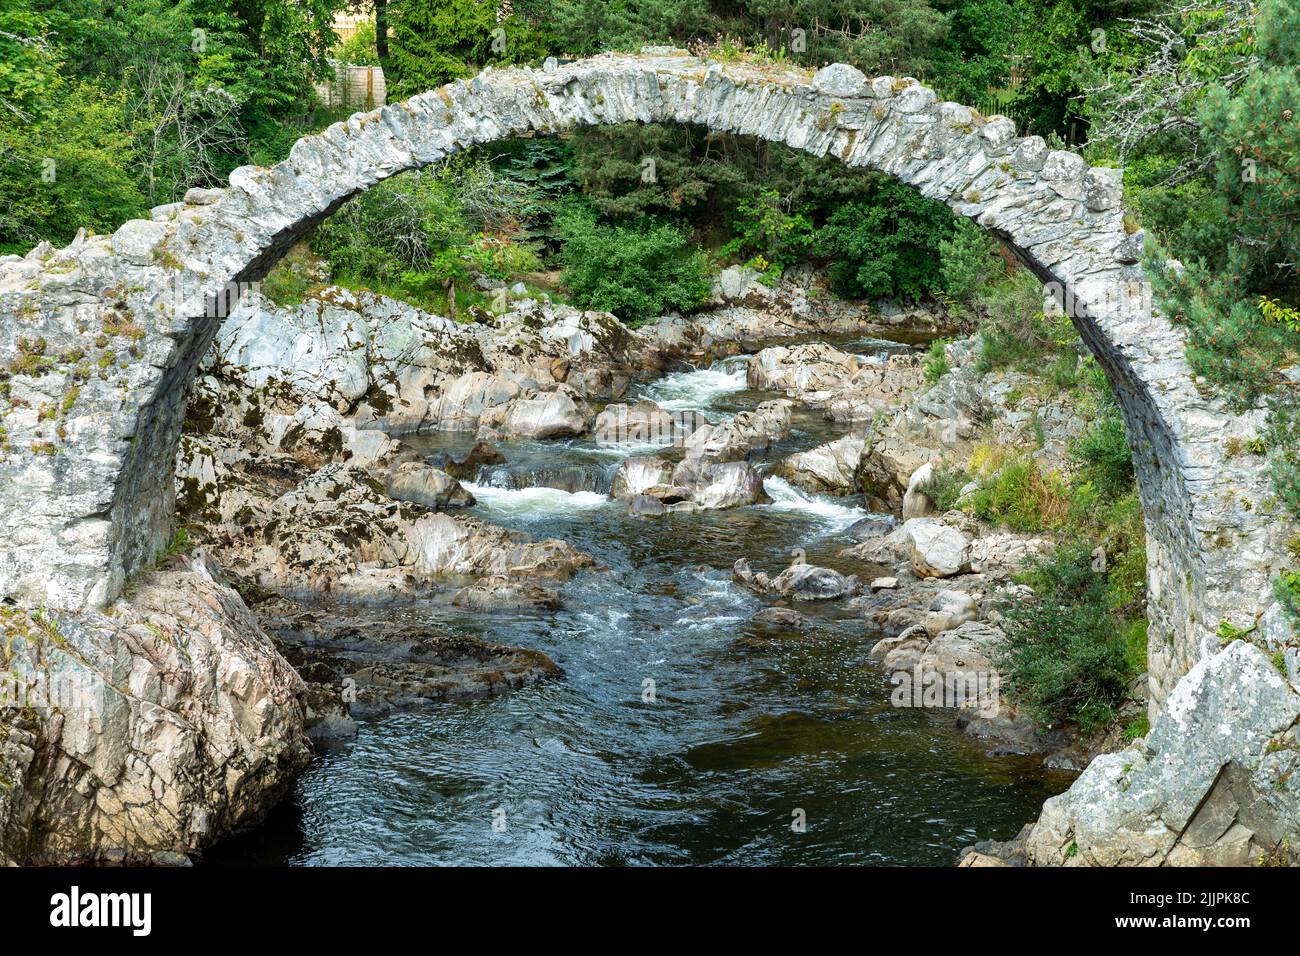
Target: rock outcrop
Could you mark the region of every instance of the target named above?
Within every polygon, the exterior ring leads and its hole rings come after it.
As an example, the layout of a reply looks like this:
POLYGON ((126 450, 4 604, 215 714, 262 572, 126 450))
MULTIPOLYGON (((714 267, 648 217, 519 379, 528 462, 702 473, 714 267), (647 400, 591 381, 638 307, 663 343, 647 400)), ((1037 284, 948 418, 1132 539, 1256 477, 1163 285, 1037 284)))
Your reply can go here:
POLYGON ((775 346, 764 349, 749 359, 747 377, 750 388, 785 392, 787 396, 810 406, 827 409, 828 417, 838 421, 867 421, 896 406, 924 380, 921 364, 916 355, 896 354, 882 359, 865 357, 843 352, 827 344, 814 342, 788 346, 775 346))
POLYGON ((1300 729, 1300 694, 1258 649, 1239 641, 1199 663, 1172 692, 1146 738, 1135 741, 1125 750, 1096 757, 1067 792, 1046 801, 1040 819, 1007 852, 1035 864, 1127 866, 1192 865, 1242 865, 1262 861, 1293 862, 1294 848, 1300 844, 1300 729))
POLYGON ((259 820, 287 791, 313 752, 305 734, 305 686, 296 672, 283 660, 237 593, 214 579, 207 560, 176 558, 132 581, 131 594, 102 612, 73 616, 0 608, 5 641, 0 647, 8 708, 0 727, 0 864, 177 863, 196 856, 218 839, 259 820))

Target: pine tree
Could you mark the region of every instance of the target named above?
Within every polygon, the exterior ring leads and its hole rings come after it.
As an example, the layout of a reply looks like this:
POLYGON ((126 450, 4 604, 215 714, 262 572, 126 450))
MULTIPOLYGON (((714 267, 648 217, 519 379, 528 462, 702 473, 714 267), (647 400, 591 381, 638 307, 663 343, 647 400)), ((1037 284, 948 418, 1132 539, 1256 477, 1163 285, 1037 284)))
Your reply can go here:
POLYGON ((452 80, 472 75, 491 51, 492 33, 496 28, 495 5, 487 0, 394 0, 387 5, 390 31, 388 59, 385 66, 389 100, 402 99, 440 86, 452 80))

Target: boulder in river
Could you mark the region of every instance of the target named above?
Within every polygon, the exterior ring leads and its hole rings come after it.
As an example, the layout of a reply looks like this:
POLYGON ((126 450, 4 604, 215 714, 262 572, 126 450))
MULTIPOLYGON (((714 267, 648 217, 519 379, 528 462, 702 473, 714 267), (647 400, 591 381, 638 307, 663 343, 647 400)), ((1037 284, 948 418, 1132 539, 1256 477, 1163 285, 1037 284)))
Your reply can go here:
POLYGON ((767 625, 788 630, 807 630, 817 626, 816 620, 791 608, 779 606, 773 606, 764 609, 755 614, 751 619, 752 623, 767 625))
POLYGON ((779 595, 784 598, 800 601, 833 600, 852 595, 860 587, 856 576, 845 576, 832 569, 807 564, 802 562, 791 565, 774 577, 765 572, 753 570, 748 560, 741 558, 733 564, 733 578, 748 589, 760 595, 779 595))
POLYGON ((458 460, 443 454, 434 460, 447 474, 461 480, 474 481, 482 467, 504 464, 506 460, 504 456, 488 442, 478 441, 468 453, 458 460))
POLYGON ((786 400, 765 401, 752 411, 741 412, 717 425, 703 424, 685 439, 686 452, 688 456, 719 462, 744 460, 752 451, 767 449, 773 442, 785 439, 790 433, 792 403, 786 400))
POLYGON ((649 399, 642 399, 633 404, 609 404, 596 416, 593 428, 594 441, 604 444, 662 445, 669 446, 677 444, 697 425, 698 412, 669 412, 649 399))
POLYGON ((491 409, 502 409, 521 395, 520 386, 513 381, 486 371, 471 371, 457 377, 444 385, 437 399, 429 408, 428 420, 441 430, 475 431, 481 420, 491 409))
POLYGON ((391 474, 387 483, 387 493, 394 499, 423 505, 434 510, 442 510, 450 506, 472 506, 475 502, 474 497, 460 485, 458 481, 447 473, 422 462, 411 461, 402 463, 391 474))
POLYGON ((509 437, 539 440, 580 435, 586 431, 591 417, 591 411, 581 399, 562 391, 539 394, 533 398, 517 398, 507 404, 502 414, 488 414, 481 419, 481 423, 498 429, 501 434, 509 437))
POLYGON ((771 580, 771 588, 783 596, 798 601, 833 600, 853 595, 860 585, 856 576, 846 576, 833 569, 800 563, 788 567, 771 580))
POLYGON ((968 570, 970 561, 970 542, 963 533, 939 520, 931 518, 916 518, 905 522, 901 529, 912 543, 911 562, 913 571, 920 577, 949 577, 968 570))
POLYGON ((489 611, 526 608, 545 610, 557 610, 563 605, 558 591, 527 580, 520 580, 502 576, 493 576, 479 581, 457 591, 453 598, 453 604, 458 607, 478 611, 489 611))
POLYGON ((648 488, 667 484, 671 481, 673 466, 670 462, 654 457, 630 457, 621 462, 612 479, 610 495, 616 499, 629 499, 641 494, 648 488))
POLYGON ((767 502, 771 500, 764 488, 761 476, 747 461, 709 462, 687 459, 674 468, 673 485, 688 487, 692 493, 692 501, 700 508, 719 509, 767 502))
POLYGON ((418 607, 398 608, 345 607, 331 604, 303 606, 278 598, 258 610, 285 657, 308 682, 313 713, 308 729, 319 738, 333 733, 335 720, 318 729, 316 722, 328 715, 356 719, 374 718, 396 710, 419 708, 435 703, 486 697, 560 675, 562 671, 545 653, 496 644, 472 636, 447 633, 428 624, 418 607))
POLYGON ((850 434, 835 440, 789 456, 776 465, 774 473, 807 492, 815 494, 847 495, 859 491, 857 474, 866 442, 866 437, 850 434))
POLYGON ((976 620, 978 613, 978 603, 968 592, 952 590, 942 590, 935 597, 921 624, 932 637, 942 632, 956 628, 967 622, 976 620))

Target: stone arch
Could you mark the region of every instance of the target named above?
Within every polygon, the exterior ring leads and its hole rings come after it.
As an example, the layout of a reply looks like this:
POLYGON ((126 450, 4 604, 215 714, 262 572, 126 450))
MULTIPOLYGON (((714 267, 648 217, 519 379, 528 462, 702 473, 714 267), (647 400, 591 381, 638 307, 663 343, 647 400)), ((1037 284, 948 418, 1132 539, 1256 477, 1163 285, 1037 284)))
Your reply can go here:
POLYGON ((1261 412, 1235 417, 1200 393, 1184 357, 1184 335, 1154 311, 1138 260, 1143 234, 1126 229, 1118 170, 1092 167, 1074 153, 1050 150, 1039 137, 1017 138, 1012 121, 943 101, 913 78, 867 77, 841 64, 810 73, 790 68, 704 61, 674 49, 648 48, 638 55, 606 55, 543 70, 499 69, 349 119, 294 144, 288 159, 270 168, 238 168, 224 190, 196 190, 103 238, 81 234, 63 251, 43 245, 25 257, 0 259, 0 355, 17 362, 0 416, 0 597, 72 610, 105 604, 166 540, 174 506, 172 467, 183 416, 184 390, 229 306, 231 288, 262 278, 293 243, 350 197, 384 179, 483 143, 529 133, 555 133, 586 125, 637 122, 681 123, 761 138, 889 174, 997 234, 1066 302, 1076 327, 1109 376, 1129 426, 1148 533, 1153 709, 1190 665, 1219 645, 1214 630, 1223 619, 1248 628, 1268 604, 1268 578, 1282 564, 1284 523, 1268 511, 1269 487, 1262 460, 1230 455, 1259 431, 1261 412))

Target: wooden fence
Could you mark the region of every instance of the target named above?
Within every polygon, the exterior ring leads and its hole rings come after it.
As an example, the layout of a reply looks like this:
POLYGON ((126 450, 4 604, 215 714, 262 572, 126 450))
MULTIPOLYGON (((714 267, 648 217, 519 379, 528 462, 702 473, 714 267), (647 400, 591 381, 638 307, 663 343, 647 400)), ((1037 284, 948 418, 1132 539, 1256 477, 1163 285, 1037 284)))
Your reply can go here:
POLYGON ((382 67, 347 64, 331 60, 334 71, 334 80, 315 84, 316 93, 327 107, 350 106, 359 109, 369 109, 386 104, 386 89, 382 67))

